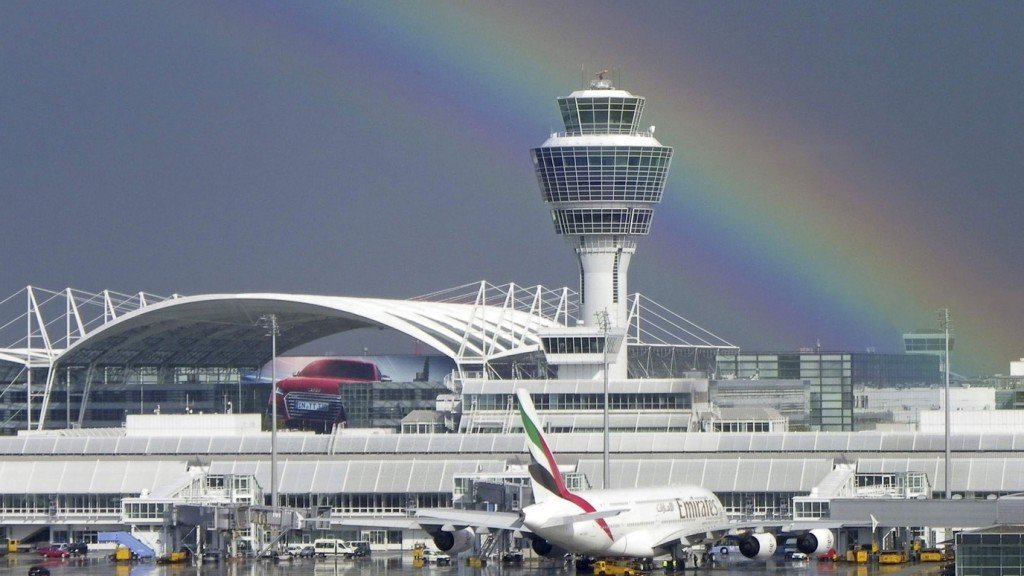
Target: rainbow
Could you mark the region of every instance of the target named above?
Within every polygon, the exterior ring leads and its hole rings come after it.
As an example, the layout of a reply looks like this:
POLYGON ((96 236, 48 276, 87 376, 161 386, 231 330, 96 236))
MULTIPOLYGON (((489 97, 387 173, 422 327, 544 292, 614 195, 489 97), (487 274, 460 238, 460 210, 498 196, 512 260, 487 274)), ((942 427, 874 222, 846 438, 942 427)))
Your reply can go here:
POLYGON ((899 351, 901 332, 937 325, 938 308, 951 308, 957 341, 953 370, 967 374, 1003 372, 1009 360, 1024 356, 1024 296, 1005 269, 1011 264, 985 260, 986 249, 956 229, 955 216, 931 213, 926 191, 901 189, 897 176, 873 169, 836 135, 789 120, 753 121, 757 100, 740 92, 718 73, 719 63, 695 50, 688 60, 654 58, 646 51, 677 40, 671 25, 639 29, 632 4, 609 4, 574 15, 576 26, 566 29, 561 4, 368 2, 335 4, 219 4, 217 8, 180 8, 182 18, 204 29, 203 40, 259 51, 305 78, 328 85, 347 112, 385 127, 418 125, 408 144, 474 157, 465 169, 483 177, 533 184, 526 153, 559 123, 553 99, 577 87, 580 61, 626 70, 619 86, 649 97, 645 121, 657 123, 659 140, 676 148, 671 177, 649 241, 638 254, 632 286, 747 349, 791 349, 820 342, 827 349, 899 351), (455 119, 470 130, 449 142, 437 139, 455 119), (452 87, 458 87, 460 107, 451 107, 452 87), (838 158, 827 158, 820 150, 843 150, 838 158), (917 210, 927 211, 926 218, 907 218, 917 210))

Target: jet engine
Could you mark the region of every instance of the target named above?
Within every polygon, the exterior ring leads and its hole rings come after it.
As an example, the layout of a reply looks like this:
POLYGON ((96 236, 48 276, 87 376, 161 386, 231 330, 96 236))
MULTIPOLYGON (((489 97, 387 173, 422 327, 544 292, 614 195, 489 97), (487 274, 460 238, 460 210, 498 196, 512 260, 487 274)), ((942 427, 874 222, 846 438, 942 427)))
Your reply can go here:
POLYGON ((798 537, 797 542, 797 547, 799 551, 811 556, 817 556, 825 553, 834 548, 834 537, 831 530, 818 528, 808 531, 798 537))
POLYGON ((453 532, 443 531, 439 531, 432 534, 434 544, 442 551, 454 555, 471 548, 474 542, 475 535, 472 529, 468 528, 464 528, 453 532))
POLYGON ((741 539, 739 543, 739 550, 741 554, 747 558, 758 560, 766 560, 772 557, 776 550, 777 546, 777 542, 773 534, 769 533, 752 533, 741 539))
POLYGON ((554 545, 546 540, 537 536, 533 536, 531 546, 535 553, 546 558, 561 558, 568 552, 560 547, 554 545))

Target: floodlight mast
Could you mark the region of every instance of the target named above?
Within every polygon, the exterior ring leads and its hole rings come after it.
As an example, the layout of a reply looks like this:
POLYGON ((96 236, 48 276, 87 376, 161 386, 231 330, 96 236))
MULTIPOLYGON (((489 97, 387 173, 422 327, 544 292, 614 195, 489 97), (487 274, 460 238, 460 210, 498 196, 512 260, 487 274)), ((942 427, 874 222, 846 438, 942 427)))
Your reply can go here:
POLYGON ((258 322, 260 326, 266 329, 271 339, 271 350, 272 354, 271 369, 272 390, 271 399, 271 415, 272 419, 271 438, 271 507, 278 507, 277 460, 277 408, 278 398, 276 372, 276 342, 279 331, 277 315, 272 313, 261 316, 258 322))
POLYGON ((945 432, 944 436, 945 444, 945 463, 944 467, 945 481, 945 499, 951 499, 951 459, 950 436, 951 419, 950 394, 950 325, 949 308, 941 309, 940 323, 944 331, 944 337, 945 347, 943 360, 944 368, 944 416, 945 424, 944 428, 945 432))

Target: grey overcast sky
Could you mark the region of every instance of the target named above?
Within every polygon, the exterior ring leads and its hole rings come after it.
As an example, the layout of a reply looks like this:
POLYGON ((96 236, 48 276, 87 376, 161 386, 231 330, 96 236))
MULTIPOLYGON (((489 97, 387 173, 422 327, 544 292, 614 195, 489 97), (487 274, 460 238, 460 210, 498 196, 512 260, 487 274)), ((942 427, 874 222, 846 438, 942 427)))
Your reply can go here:
POLYGON ((575 286, 575 258, 554 234, 527 153, 560 126, 555 99, 581 86, 581 72, 610 68, 618 86, 648 98, 644 120, 675 153, 667 194, 633 263, 630 287, 748 350, 790 350, 820 343, 825 349, 898 351, 901 330, 935 326, 937 308, 952 309, 960 367, 965 373, 1005 373, 1010 360, 1024 357, 1024 137, 1024 2, 363 2, 62 2, 9 0, 0 4, 0 296, 30 285, 158 294, 257 291, 407 297, 474 281, 575 286))

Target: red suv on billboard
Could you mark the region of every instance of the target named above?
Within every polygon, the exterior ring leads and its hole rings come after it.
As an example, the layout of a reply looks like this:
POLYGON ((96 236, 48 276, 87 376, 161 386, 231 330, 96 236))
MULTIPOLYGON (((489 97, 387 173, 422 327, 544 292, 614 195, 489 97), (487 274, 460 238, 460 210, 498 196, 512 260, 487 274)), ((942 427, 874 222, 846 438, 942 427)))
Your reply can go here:
POLYGON ((285 427, 329 432, 336 423, 346 422, 346 416, 339 392, 340 387, 348 384, 380 382, 383 378, 375 364, 371 362, 336 358, 315 360, 291 377, 279 381, 277 387, 277 407, 278 415, 285 427))

